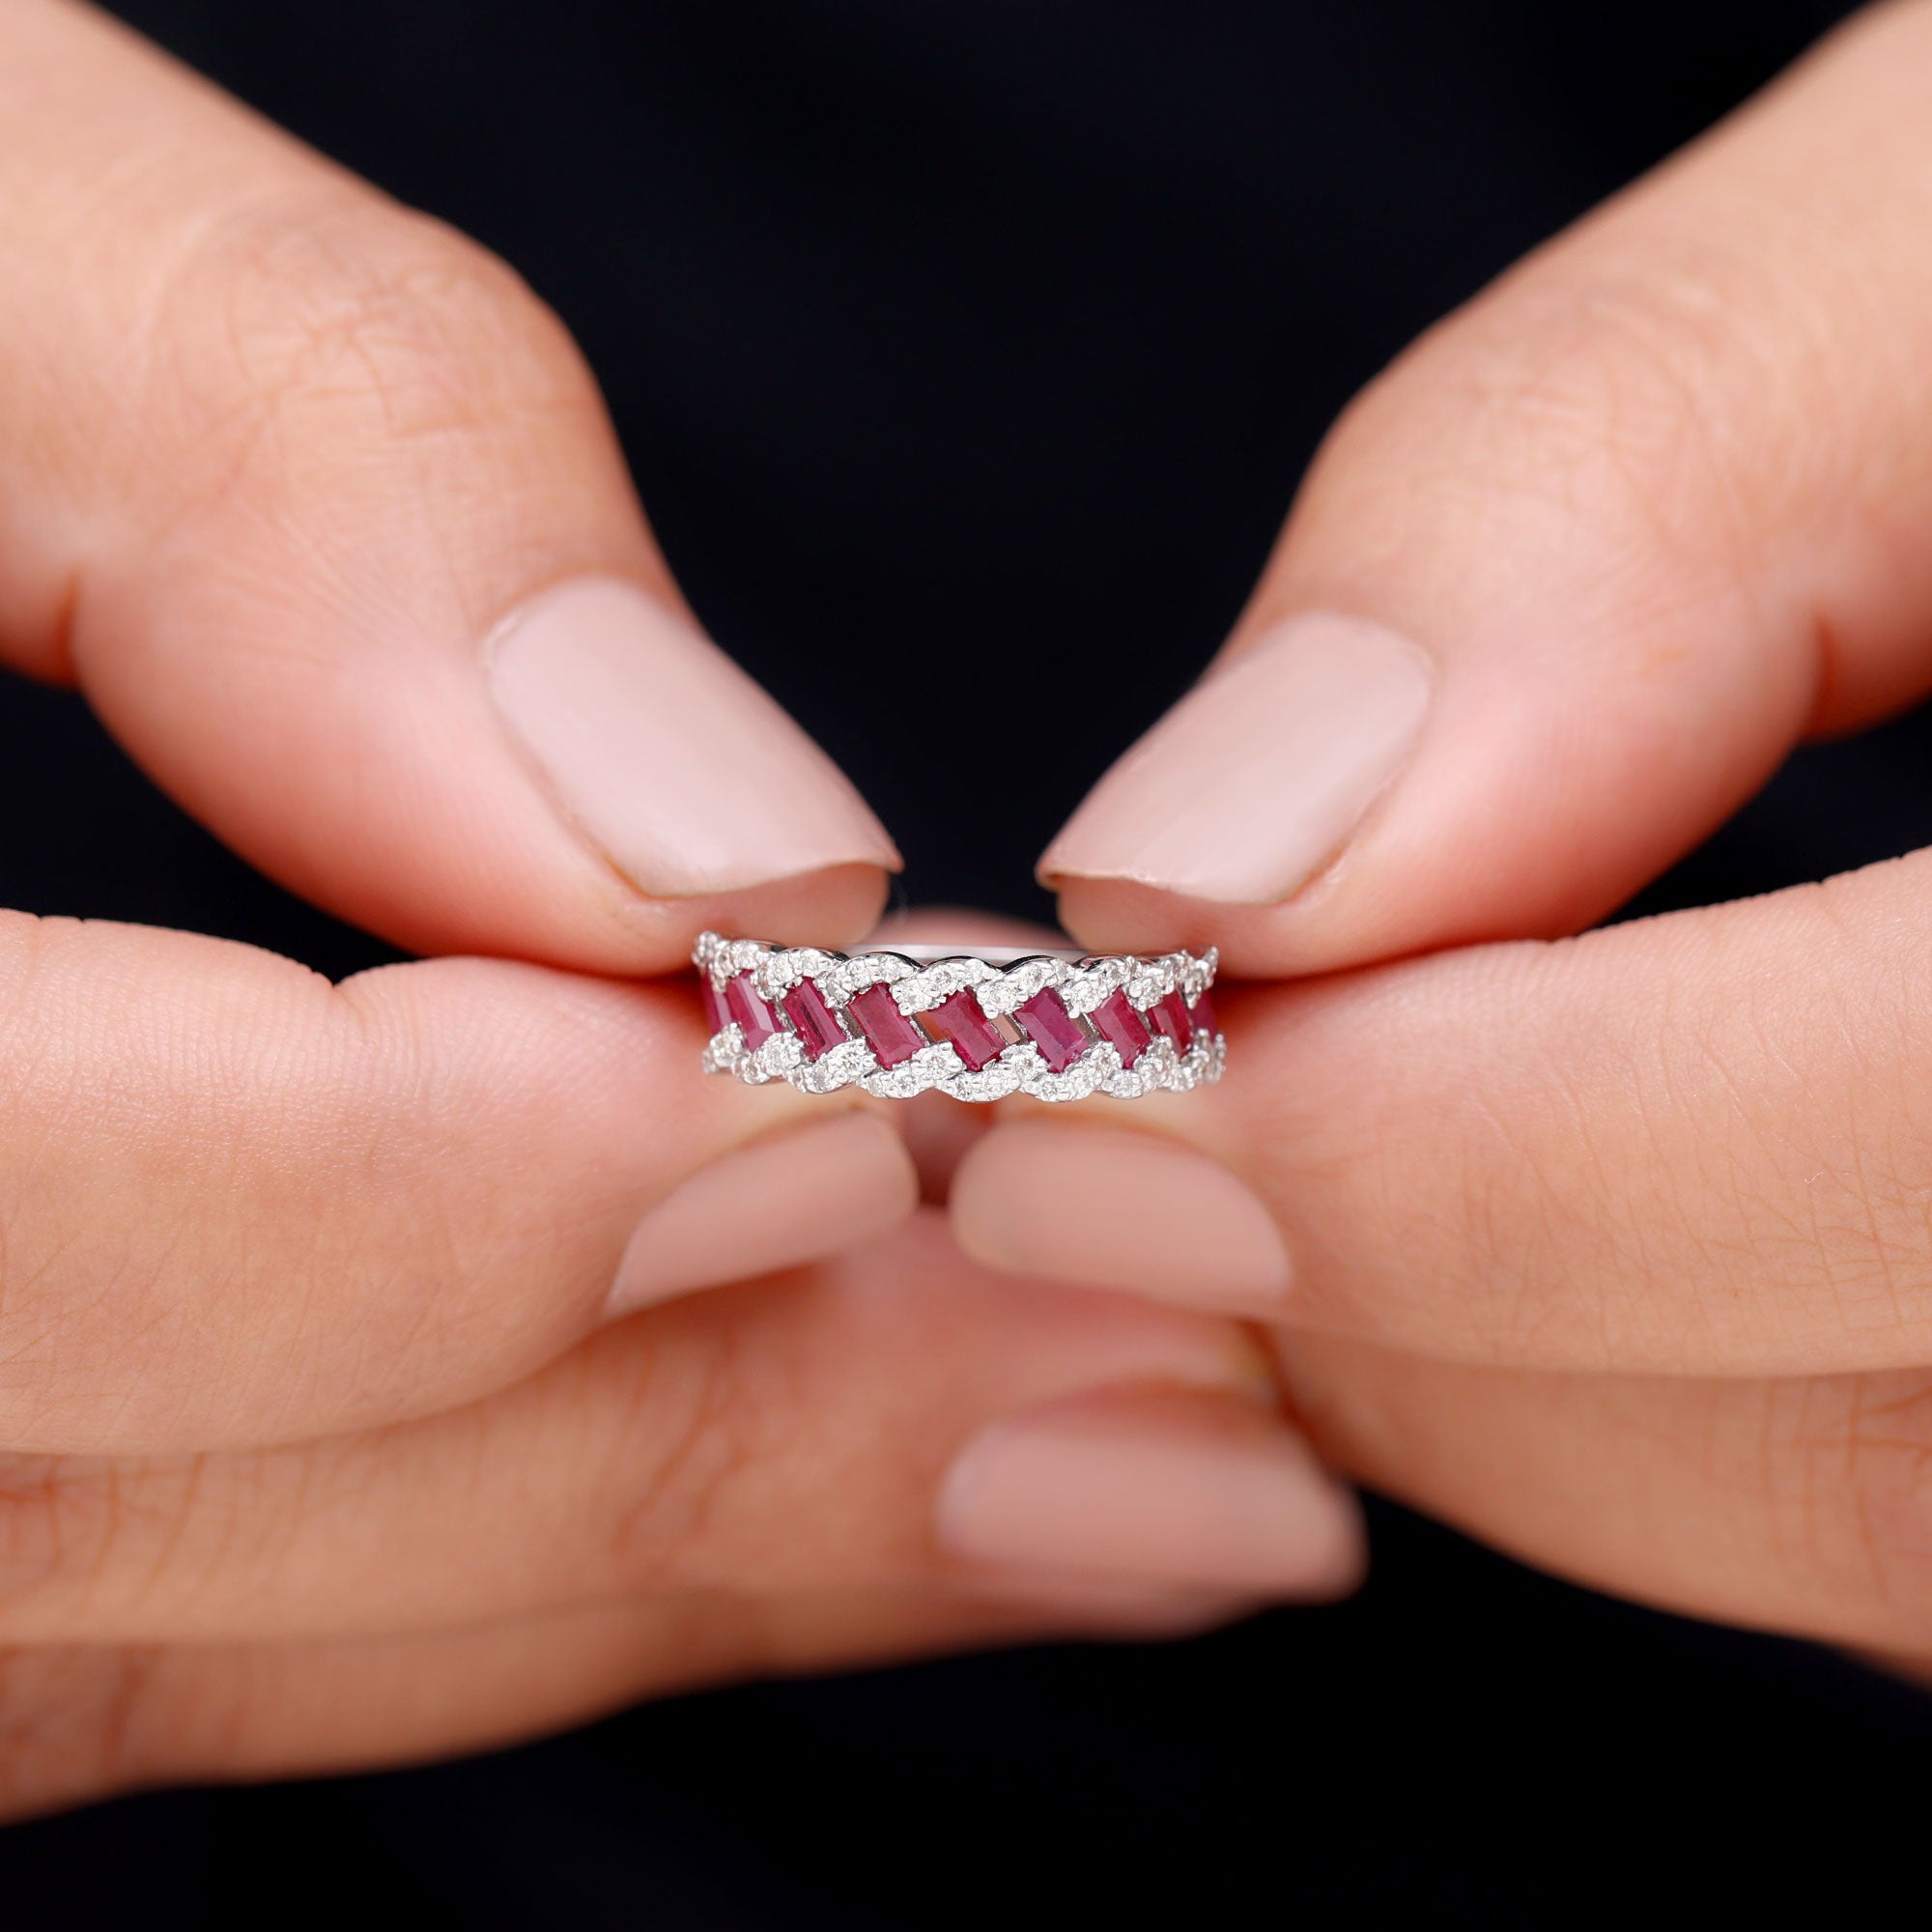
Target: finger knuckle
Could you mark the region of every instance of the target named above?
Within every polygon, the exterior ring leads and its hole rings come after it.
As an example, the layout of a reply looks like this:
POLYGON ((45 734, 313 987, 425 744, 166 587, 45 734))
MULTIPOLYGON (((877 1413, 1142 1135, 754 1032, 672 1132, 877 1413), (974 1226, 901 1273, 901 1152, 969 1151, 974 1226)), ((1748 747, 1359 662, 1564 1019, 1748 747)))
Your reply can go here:
POLYGON ((215 224, 177 264, 156 311, 154 420, 174 426, 183 453, 244 469, 252 483, 268 466, 298 464, 319 442, 378 440, 388 445, 473 439, 520 417, 594 407, 594 386, 562 326, 506 265, 479 244, 428 217, 347 192, 249 207, 215 224))
POLYGON ((1916 1370, 1777 1384, 1768 1388, 1759 1432, 1745 1447, 1747 1465, 1771 1474, 1770 1511, 1776 1544, 1793 1587, 1813 1606, 1824 1633, 1843 1640, 1922 1651, 1932 1646, 1932 1372, 1916 1370))
POLYGON ((0 1458, 0 1642, 59 1640, 80 1628, 114 1628, 162 1619, 195 1604, 223 1560, 233 1557, 238 1524, 226 1505, 211 1508, 206 1457, 142 1466, 41 1456, 0 1458))
POLYGON ((0 1649, 0 1818, 24 1816, 130 1788, 150 1779, 158 1768, 154 1739, 144 1722, 156 1656, 150 1651, 58 1647, 46 1649, 0 1649))
POLYGON ((88 1509, 79 1499, 84 1492, 66 1478, 57 1459, 15 1456, 0 1460, 0 1634, 7 1634, 50 1588, 97 1561, 106 1530, 101 1512, 88 1509))
POLYGON ((795 1429, 802 1399, 783 1350, 751 1348, 737 1323, 698 1325, 636 1351, 625 1373, 631 1384, 620 1409, 627 1421, 608 1445, 599 1489, 611 1499, 607 1532, 592 1554, 602 1586, 625 1595, 671 1588, 773 1586, 802 1555, 808 1539, 794 1518, 796 1534, 774 1540, 770 1523, 786 1519, 783 1496, 808 1456, 795 1429))
POLYGON ((1932 1356, 1932 1107, 1928 1107, 1927 1055, 1913 1036, 1917 961, 1890 957, 1849 882, 1792 891, 1781 910, 1786 935, 1822 968, 1836 958, 1845 970, 1815 972, 1802 1000, 1775 980, 1709 1006, 1695 1039, 1712 1100, 1699 1123, 1699 1251, 1717 1290, 1743 1310, 1781 1308, 1802 1367, 1875 1367, 1932 1356))
POLYGON ((1655 502, 1659 478, 1680 472, 1685 460, 1705 461, 1713 375, 1723 362, 1717 337, 1722 327, 1699 275, 1658 273, 1654 266, 1638 275, 1597 271, 1541 291, 1502 337, 1480 326, 1470 346, 1463 383, 1510 466, 1547 472, 1551 482, 1573 479, 1636 502, 1655 502))
POLYGON ((1673 566, 1674 594, 1691 601, 1750 586, 1760 531, 1775 520, 1773 493, 1808 467, 1776 446, 1776 437, 1802 438, 1822 412, 1796 401, 1833 381, 1825 357, 1808 353, 1811 331, 1786 308, 1776 330, 1755 321, 1749 269, 1723 240, 1679 236, 1652 223, 1636 240, 1589 237, 1529 266, 1427 338, 1362 399, 1358 433, 1394 460, 1377 464, 1416 523, 1456 531, 1455 553, 1472 526, 1507 516, 1517 527, 1546 526, 1556 553, 1595 566, 1609 585, 1640 562, 1654 583, 1659 560, 1673 566))

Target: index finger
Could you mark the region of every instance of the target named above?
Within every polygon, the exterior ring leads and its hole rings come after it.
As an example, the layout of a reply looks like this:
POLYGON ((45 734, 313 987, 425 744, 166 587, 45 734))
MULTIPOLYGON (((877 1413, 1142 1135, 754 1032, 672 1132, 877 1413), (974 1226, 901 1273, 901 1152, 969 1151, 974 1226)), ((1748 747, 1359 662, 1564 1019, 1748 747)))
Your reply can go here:
POLYGON ((76 680, 123 744, 163 786, 242 854, 305 895, 417 952, 501 952, 595 971, 656 972, 682 965, 705 925, 835 944, 863 932, 880 903, 893 845, 831 760, 691 621, 640 515, 595 385, 560 324, 499 261, 308 152, 96 14, 57 0, 12 0, 0 20, 0 660, 40 676, 76 680))

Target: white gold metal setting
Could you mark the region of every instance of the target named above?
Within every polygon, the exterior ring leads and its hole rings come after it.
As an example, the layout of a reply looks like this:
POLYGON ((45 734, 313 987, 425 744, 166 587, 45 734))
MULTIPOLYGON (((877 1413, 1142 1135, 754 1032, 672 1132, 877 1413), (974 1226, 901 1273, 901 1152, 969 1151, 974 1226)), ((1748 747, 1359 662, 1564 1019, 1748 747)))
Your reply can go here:
POLYGON ((1210 997, 1218 954, 1179 952, 1151 957, 943 947, 867 948, 846 953, 812 948, 790 948, 706 932, 694 950, 711 1030, 702 1067, 758 1085, 780 1078, 808 1093, 825 1094, 855 1085, 879 1097, 907 1098, 932 1090, 973 1103, 1025 1094, 1050 1103, 1101 1095, 1128 1099, 1189 1089, 1221 1077, 1227 1051, 1210 997))

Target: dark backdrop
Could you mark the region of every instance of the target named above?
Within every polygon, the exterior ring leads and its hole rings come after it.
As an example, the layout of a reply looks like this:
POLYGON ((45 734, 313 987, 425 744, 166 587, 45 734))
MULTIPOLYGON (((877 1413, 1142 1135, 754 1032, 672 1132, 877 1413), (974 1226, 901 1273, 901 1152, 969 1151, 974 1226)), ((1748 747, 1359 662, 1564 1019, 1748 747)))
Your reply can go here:
MULTIPOLYGON (((1192 677, 1240 605, 1321 427, 1397 346, 1522 250, 1731 106, 1840 12, 1823 0, 1633 0, 1623 5, 1026 0, 640 4, 640 0, 137 0, 126 16, 320 146, 497 247, 562 311, 598 368, 664 544, 701 616, 851 771, 902 842, 914 895, 1041 912, 1030 862, 1087 783, 1192 677), (908 646, 961 668, 944 687, 1037 713, 1051 755, 1009 770, 991 817, 935 810, 931 789, 985 725, 975 703, 950 711, 955 752, 894 748, 877 694, 908 646), (1109 673, 1054 701, 1069 646, 1107 656, 1109 673)), ((718 1928, 1456 1923, 1516 1925, 1862 1912, 1888 1884, 1918 1896, 1932 1716, 1917 1695, 1823 1654, 1634 1611, 1528 1575, 1396 1511, 1377 1511, 1377 1578, 1346 1607, 1278 1614, 1184 1647, 1043 1651, 666 1703, 570 1738, 459 1766, 322 1786, 144 1798, 0 1833, 0 1931, 363 1922, 400 1910, 423 1925, 718 1928)), ((8 684, 0 692, 0 904, 197 927, 273 946, 338 975, 389 955, 259 881, 153 794, 69 697, 8 684)), ((1645 907, 1756 892, 1932 841, 1932 733, 1913 719, 1856 745, 1810 751, 1645 907)))

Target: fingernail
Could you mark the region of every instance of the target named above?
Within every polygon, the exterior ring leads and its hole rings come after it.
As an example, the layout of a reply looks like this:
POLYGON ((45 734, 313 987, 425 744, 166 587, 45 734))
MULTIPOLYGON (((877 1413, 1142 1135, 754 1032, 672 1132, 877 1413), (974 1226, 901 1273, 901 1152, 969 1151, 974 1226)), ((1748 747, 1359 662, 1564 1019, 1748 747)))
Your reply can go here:
POLYGON ((497 630, 485 650, 489 687, 503 719, 536 765, 567 819, 639 891, 651 896, 694 895, 739 889, 837 865, 860 863, 897 868, 898 857, 884 830, 838 769, 762 689, 684 619, 631 583, 584 578, 549 590, 497 630))
POLYGON ((685 1293, 819 1261, 895 1226, 912 1213, 918 1202, 918 1179, 911 1158, 892 1126, 874 1115, 846 1111, 821 1122, 778 1132, 721 1156, 688 1179, 643 1218, 626 1247, 605 1311, 613 1318, 685 1293))
POLYGON ((938 1504, 940 1541, 956 1558, 1016 1575, 1114 1579, 1287 1597, 1338 1595, 1358 1580, 1363 1562, 1362 1527, 1354 1498, 1323 1471, 1303 1440, 1254 1404, 1194 1393, 1126 1391, 1076 1399, 995 1424, 968 1444, 949 1472, 938 1504))
POLYGON ((966 1253, 998 1269, 1128 1291, 1162 1300, 1265 1318, 1278 1314, 1291 1288, 1291 1261, 1271 1214, 1236 1175, 1207 1155, 1152 1133, 1015 1123, 997 1126, 966 1153, 952 1180, 950 1209, 955 1236, 966 1253))
POLYGON ((1229 666, 1210 674, 1111 768, 1040 860, 1041 877, 1118 878, 1213 901, 1269 904, 1286 898, 1336 858, 1364 815, 1406 761, 1422 724, 1433 685, 1429 659, 1415 644, 1375 622, 1345 615, 1313 612, 1287 620, 1229 666))

